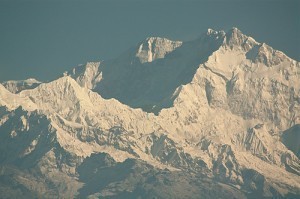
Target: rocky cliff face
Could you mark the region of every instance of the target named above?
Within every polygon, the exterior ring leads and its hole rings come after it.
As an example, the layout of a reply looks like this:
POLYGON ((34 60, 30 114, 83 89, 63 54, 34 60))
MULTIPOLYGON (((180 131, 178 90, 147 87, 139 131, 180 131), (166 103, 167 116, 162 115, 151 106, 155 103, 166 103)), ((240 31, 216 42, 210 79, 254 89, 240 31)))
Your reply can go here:
POLYGON ((234 27, 229 32, 209 30, 194 41, 186 42, 175 42, 160 38, 148 38, 130 51, 113 60, 99 63, 87 63, 65 73, 63 77, 48 83, 41 84, 33 89, 26 89, 17 94, 10 93, 5 87, 0 85, 0 163, 1 169, 0 187, 5 196, 11 195, 46 198, 92 197, 121 198, 197 198, 200 194, 207 198, 225 198, 300 197, 300 177, 299 142, 295 141, 298 137, 300 86, 299 82, 300 66, 298 62, 264 44, 260 44, 234 27))
POLYGON ((149 37, 138 45, 138 49, 135 56, 138 58, 141 63, 153 62, 155 60, 164 58, 166 55, 182 45, 182 41, 172 41, 165 38, 153 37, 149 37))

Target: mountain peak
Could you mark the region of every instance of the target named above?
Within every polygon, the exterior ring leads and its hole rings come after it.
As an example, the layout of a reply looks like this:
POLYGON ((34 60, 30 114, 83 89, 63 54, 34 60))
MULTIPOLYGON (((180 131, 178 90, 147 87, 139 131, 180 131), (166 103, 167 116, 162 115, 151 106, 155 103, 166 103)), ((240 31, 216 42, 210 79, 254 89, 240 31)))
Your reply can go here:
POLYGON ((68 76, 65 76, 58 79, 48 83, 41 84, 37 88, 30 90, 21 91, 20 95, 25 97, 28 96, 39 108, 39 109, 47 112, 55 112, 66 117, 70 118, 74 111, 78 111, 76 113, 80 111, 82 106, 91 107, 90 99, 88 94, 88 90, 82 87, 72 78, 68 76))
POLYGON ((95 87, 96 83, 100 82, 102 78, 102 74, 99 68, 101 63, 102 62, 86 62, 88 63, 79 65, 71 70, 64 73, 64 76, 69 76, 76 80, 79 85, 86 88, 91 89, 92 89, 95 87))
POLYGON ((237 33, 243 33, 236 27, 232 27, 229 31, 237 33))
POLYGON ((155 42, 163 40, 169 40, 167 38, 159 37, 147 37, 145 40, 145 41, 150 42, 155 42))
POLYGON ((257 62, 263 63, 267 66, 269 67, 277 65, 286 60, 290 59, 285 54, 280 51, 274 49, 270 46, 265 43, 261 43, 263 44, 258 45, 250 51, 248 53, 250 59, 252 59, 252 61, 257 62))
POLYGON ((254 46, 260 44, 253 39, 253 38, 246 35, 241 32, 238 28, 234 27, 233 26, 226 34, 226 42, 225 44, 232 49, 235 48, 240 48, 244 50, 244 51, 248 51, 254 47, 254 46))
POLYGON ((139 59, 141 63, 151 62, 157 59, 164 58, 166 54, 170 53, 171 52, 183 44, 182 43, 181 41, 172 41, 166 38, 156 37, 148 37, 138 45, 137 51, 135 56, 139 59))
POLYGON ((228 44, 231 45, 241 45, 247 38, 247 36, 246 36, 238 29, 234 27, 235 28, 230 29, 226 34, 228 44))
POLYGON ((64 76, 60 78, 57 78, 59 79, 53 81, 43 85, 47 86, 57 86, 62 87, 69 86, 81 88, 75 80, 69 76, 64 76))
POLYGON ((40 85, 36 88, 32 90, 26 90, 20 93, 22 95, 29 93, 34 94, 34 93, 40 95, 40 97, 45 98, 47 98, 47 95, 51 95, 52 98, 55 99, 59 97, 61 94, 61 96, 65 96, 70 94, 72 95, 76 95, 82 88, 74 79, 68 76, 63 76, 51 82, 42 84, 40 85), (51 90, 51 94, 50 92, 47 92, 51 90), (53 94, 52 92, 53 90, 53 94))
POLYGON ((242 32, 242 31, 237 28, 237 27, 233 27, 227 31, 226 34, 228 36, 242 37, 245 36, 242 32))

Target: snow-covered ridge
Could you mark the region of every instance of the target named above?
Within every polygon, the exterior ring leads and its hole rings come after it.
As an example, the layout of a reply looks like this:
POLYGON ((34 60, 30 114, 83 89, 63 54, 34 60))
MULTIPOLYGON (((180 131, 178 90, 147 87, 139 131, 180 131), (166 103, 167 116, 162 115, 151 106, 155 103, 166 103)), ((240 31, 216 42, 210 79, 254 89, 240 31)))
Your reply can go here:
POLYGON ((37 87, 40 83, 43 83, 33 78, 28 78, 30 79, 22 80, 13 80, 2 82, 2 85, 8 90, 13 93, 17 93, 23 90, 30 89, 37 87))
POLYGON ((4 106, 9 109, 15 109, 20 106, 24 107, 26 109, 31 111, 36 109, 36 105, 28 98, 30 97, 22 97, 16 94, 9 92, 1 83, 0 86, 0 106, 4 106))

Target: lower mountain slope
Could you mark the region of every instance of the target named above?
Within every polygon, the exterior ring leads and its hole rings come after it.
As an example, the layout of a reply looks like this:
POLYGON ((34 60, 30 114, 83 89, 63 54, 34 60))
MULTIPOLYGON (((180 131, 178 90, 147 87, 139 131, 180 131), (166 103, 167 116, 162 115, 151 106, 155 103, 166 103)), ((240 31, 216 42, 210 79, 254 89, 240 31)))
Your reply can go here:
MULTIPOLYGON (((223 108, 224 102, 217 99, 218 91, 212 92, 210 103, 207 97, 204 78, 196 75, 191 83, 181 87, 172 107, 163 110, 157 115, 145 112, 140 109, 133 109, 113 99, 104 99, 98 94, 81 86, 71 77, 63 77, 51 82, 42 84, 32 90, 26 90, 14 95, 1 87, 1 93, 5 93, 6 99, 19 99, 15 102, 1 99, 0 116, 0 189, 5 191, 7 197, 14 197, 11 192, 16 188, 15 197, 60 198, 103 198, 198 198, 199 194, 205 198, 261 198, 265 197, 294 198, 300 195, 299 158, 279 137, 284 132, 267 120, 239 116, 229 109, 223 108)), ((211 82, 223 81, 218 77, 210 78, 211 82)), ((200 66, 199 70, 210 72, 200 66)))

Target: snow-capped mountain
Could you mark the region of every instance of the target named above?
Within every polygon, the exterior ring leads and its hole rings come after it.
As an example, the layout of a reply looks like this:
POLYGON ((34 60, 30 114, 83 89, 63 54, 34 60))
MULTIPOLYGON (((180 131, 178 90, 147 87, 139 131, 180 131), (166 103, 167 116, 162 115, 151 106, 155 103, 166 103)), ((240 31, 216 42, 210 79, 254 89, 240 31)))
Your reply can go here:
POLYGON ((296 198, 300 196, 299 124, 300 120, 300 64, 283 53, 274 49, 247 36, 234 27, 229 32, 209 30, 197 39, 189 42, 172 41, 162 38, 148 38, 115 59, 81 65, 65 73, 57 79, 48 83, 40 83, 35 88, 13 89, 13 93, 8 91, 9 87, 0 85, 0 188, 4 198, 20 197, 57 198, 192 198, 273 198, 296 198))

